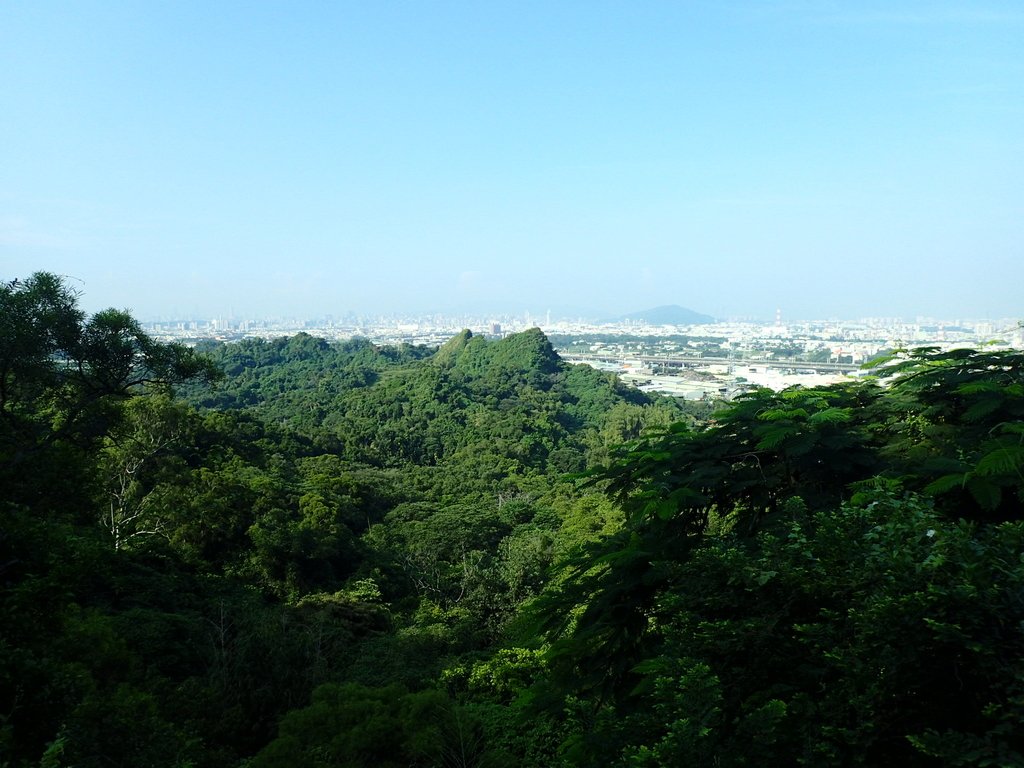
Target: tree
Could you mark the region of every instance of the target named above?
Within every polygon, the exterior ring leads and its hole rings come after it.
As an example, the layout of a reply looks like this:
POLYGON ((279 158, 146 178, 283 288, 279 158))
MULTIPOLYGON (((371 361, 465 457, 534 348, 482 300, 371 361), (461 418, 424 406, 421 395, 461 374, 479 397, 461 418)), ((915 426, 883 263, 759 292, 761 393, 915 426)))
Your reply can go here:
POLYGON ((535 701, 560 714, 572 700, 588 702, 590 718, 565 748, 573 764, 606 764, 607 755, 621 749, 622 765, 935 765, 1023 765, 1021 674, 1016 663, 1023 640, 1020 592, 1024 480, 1024 356, 1014 352, 921 349, 882 369, 888 388, 871 381, 820 388, 754 391, 719 413, 703 431, 678 425, 626 447, 593 481, 623 505, 624 526, 569 558, 562 577, 534 604, 552 643, 546 656, 552 679, 536 686, 535 701))
POLYGON ((135 399, 126 405, 124 422, 106 439, 101 460, 108 496, 102 519, 103 526, 111 536, 115 549, 120 549, 132 540, 155 535, 166 535, 167 520, 159 503, 160 481, 184 482, 184 464, 174 453, 186 434, 189 412, 184 405, 164 396, 135 399))
POLYGON ((891 378, 892 399, 896 406, 883 424, 889 443, 885 452, 905 476, 913 476, 916 487, 936 496, 943 505, 973 519, 992 521, 1024 518, 1024 354, 1011 350, 987 350, 922 348, 911 351, 897 350, 871 364, 881 366, 880 375, 891 378))
POLYGON ((181 344, 163 344, 153 340, 127 312, 107 308, 89 318, 78 308, 78 293, 57 276, 40 271, 27 279, 0 283, 0 467, 0 475, 18 499, 18 488, 37 498, 51 480, 58 487, 66 486, 59 476, 41 477, 46 468, 61 466, 66 477, 75 463, 69 453, 90 449, 119 419, 119 404, 142 391, 170 386, 188 379, 213 380, 218 374, 211 362, 181 344), (33 461, 33 473, 23 472, 27 461, 56 450, 62 461, 33 461))

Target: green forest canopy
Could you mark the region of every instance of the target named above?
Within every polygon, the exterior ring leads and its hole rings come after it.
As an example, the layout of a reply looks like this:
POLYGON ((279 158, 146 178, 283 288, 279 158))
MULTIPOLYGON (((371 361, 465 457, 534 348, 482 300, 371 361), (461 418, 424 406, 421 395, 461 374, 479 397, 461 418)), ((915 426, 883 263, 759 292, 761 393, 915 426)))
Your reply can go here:
POLYGON ((1022 765, 1022 642, 1024 578, 1024 358, 1015 351, 920 349, 881 362, 874 378, 827 387, 754 391, 717 411, 625 388, 608 374, 562 363, 538 329, 491 342, 464 332, 439 349, 328 342, 305 335, 191 349, 154 342, 126 313, 109 310, 87 318, 61 279, 42 273, 0 285, 0 472, 5 490, 0 538, 0 765, 309 766, 358 765, 1022 765))

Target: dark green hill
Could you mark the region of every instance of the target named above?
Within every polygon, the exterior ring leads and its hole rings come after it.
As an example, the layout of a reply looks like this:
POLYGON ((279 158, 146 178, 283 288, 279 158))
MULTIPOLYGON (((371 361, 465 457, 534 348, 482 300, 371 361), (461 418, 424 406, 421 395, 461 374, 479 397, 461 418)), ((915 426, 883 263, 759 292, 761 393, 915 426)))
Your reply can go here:
POLYGON ((385 467, 447 467, 445 478, 465 474, 468 485, 489 484, 522 474, 577 471, 604 452, 609 444, 631 437, 648 422, 664 423, 683 414, 678 404, 668 398, 653 398, 626 387, 609 374, 563 363, 542 331, 534 328, 493 342, 464 330, 438 349, 377 347, 362 339, 334 345, 302 334, 290 339, 210 346, 207 350, 225 370, 227 376, 215 392, 194 390, 190 398, 200 408, 246 411, 271 424, 284 427, 345 459, 385 467))

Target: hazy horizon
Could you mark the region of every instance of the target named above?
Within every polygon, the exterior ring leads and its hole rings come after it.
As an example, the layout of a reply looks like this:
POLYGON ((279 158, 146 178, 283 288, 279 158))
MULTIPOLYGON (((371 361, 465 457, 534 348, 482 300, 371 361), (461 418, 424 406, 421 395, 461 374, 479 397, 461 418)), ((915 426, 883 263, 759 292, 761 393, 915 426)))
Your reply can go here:
POLYGON ((71 276, 87 310, 123 306, 141 317, 493 312, 560 313, 570 307, 610 316, 673 303, 717 317, 851 318, 872 317, 1021 318, 1024 264, 1024 9, 1012 3, 901 2, 845 4, 770 1, 694 7, 673 3, 340 4, 33 2, 0 7, 0 84, 6 100, 0 128, 0 278, 9 279, 42 270, 71 276))
MULTIPOLYGON (((334 325, 343 325, 349 321, 373 322, 394 319, 427 321, 434 320, 464 320, 484 323, 509 320, 539 326, 549 323, 581 321, 598 325, 622 325, 629 321, 637 321, 624 316, 644 313, 659 307, 650 307, 624 312, 604 312, 591 308, 569 307, 530 308, 501 308, 483 306, 419 312, 387 311, 304 313, 240 313, 229 307, 222 311, 206 314, 150 314, 134 311, 135 316, 145 323, 230 321, 235 322, 315 322, 329 319, 334 325)), ((780 319, 783 326, 814 322, 835 322, 854 323, 864 320, 880 321, 888 320, 911 324, 922 323, 943 325, 950 328, 960 322, 973 323, 1001 322, 1016 325, 1021 322, 1017 316, 960 316, 914 315, 791 316, 780 312, 761 316, 737 314, 713 317, 709 324, 724 323, 750 323, 771 325, 780 319)), ((689 323, 660 323, 683 326, 689 323)))

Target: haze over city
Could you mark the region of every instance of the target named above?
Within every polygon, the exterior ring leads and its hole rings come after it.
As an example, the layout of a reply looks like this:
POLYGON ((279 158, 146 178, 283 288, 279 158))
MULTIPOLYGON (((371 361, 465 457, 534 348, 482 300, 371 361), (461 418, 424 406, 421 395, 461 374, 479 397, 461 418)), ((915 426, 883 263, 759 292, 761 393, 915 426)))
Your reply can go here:
POLYGON ((829 2, 648 3, 344 4, 32 2, 0 8, 0 147, 0 265, 5 280, 43 269, 71 277, 87 310, 125 306, 141 317, 313 315, 376 312, 519 312, 614 315, 662 304, 680 304, 717 317, 789 318, 899 316, 1000 318, 1021 316, 1020 287, 1024 282, 1024 11, 1018 3, 874 2, 850 6, 829 2))

